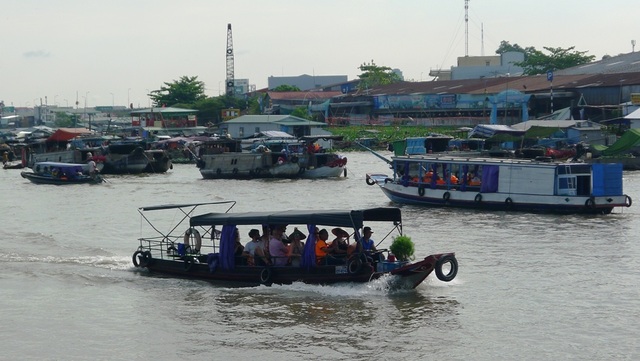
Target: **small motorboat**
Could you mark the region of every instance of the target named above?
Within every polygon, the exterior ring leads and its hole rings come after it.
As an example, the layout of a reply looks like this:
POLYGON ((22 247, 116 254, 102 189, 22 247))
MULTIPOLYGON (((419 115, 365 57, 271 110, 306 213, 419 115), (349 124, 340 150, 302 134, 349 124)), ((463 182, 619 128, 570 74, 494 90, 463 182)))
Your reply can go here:
POLYGON ((34 164, 32 172, 21 171, 21 176, 37 184, 52 184, 57 185, 80 184, 94 184, 101 183, 105 180, 98 174, 89 175, 89 164, 64 163, 58 162, 39 162, 34 164))

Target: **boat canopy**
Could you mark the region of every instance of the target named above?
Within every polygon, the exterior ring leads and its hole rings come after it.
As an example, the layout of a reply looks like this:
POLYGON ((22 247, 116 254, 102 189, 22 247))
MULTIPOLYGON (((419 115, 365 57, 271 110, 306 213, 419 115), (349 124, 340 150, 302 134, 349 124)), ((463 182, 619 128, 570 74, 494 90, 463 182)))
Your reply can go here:
POLYGON ((352 227, 356 229, 361 228, 366 221, 384 221, 393 222, 396 224, 401 224, 401 213, 399 208, 376 208, 357 210, 297 210, 274 212, 219 213, 209 213, 195 216, 190 219, 190 226, 197 226, 232 225, 271 224, 318 224, 342 227, 352 227))

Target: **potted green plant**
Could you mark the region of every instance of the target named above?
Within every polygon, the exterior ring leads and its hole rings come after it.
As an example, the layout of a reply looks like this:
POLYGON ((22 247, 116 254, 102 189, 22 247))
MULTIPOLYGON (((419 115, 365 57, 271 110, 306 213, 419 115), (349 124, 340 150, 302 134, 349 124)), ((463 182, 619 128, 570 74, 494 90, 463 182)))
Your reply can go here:
POLYGON ((414 253, 414 244, 409 236, 403 235, 395 237, 390 247, 391 252, 395 255, 398 260, 403 261, 407 261, 413 259, 414 253))

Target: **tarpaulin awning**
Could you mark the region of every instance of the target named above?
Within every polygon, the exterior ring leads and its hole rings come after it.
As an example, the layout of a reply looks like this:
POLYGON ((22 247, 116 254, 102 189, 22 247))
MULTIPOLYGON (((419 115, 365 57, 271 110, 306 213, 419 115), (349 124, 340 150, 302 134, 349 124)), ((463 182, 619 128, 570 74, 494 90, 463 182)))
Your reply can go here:
POLYGON ((60 128, 55 131, 52 135, 47 138, 47 141, 67 141, 72 139, 80 135, 92 134, 93 132, 85 128, 60 128))
POLYGON ((613 144, 601 152, 604 156, 612 156, 622 154, 627 152, 633 148, 640 146, 640 129, 629 129, 613 144))

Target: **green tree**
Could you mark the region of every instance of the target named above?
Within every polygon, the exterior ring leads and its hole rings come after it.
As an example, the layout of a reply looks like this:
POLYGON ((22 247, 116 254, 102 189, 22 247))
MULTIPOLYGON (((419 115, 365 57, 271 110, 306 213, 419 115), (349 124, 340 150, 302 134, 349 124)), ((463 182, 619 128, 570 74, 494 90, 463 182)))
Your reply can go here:
POLYGON ((358 67, 363 73, 357 76, 360 77, 359 90, 363 91, 373 87, 390 84, 403 81, 397 73, 393 72, 391 68, 386 66, 377 66, 372 59, 371 63, 364 63, 358 67))
POLYGON ((175 80, 171 83, 165 82, 163 86, 158 90, 153 90, 149 95, 153 102, 154 106, 174 106, 177 104, 191 105, 206 98, 205 93, 204 95, 205 86, 204 82, 197 80, 197 76, 190 77, 188 76, 182 76, 179 80, 175 80))
POLYGON ((499 46, 497 50, 496 49, 496 54, 502 54, 506 52, 519 52, 526 54, 532 51, 536 51, 534 47, 531 47, 523 48, 519 45, 517 43, 512 45, 508 41, 502 40, 504 41, 501 41, 499 46))
POLYGON ((550 54, 546 54, 541 51, 536 50, 527 54, 525 61, 516 63, 515 64, 524 68, 523 75, 530 75, 543 74, 551 70, 558 70, 589 63, 595 59, 595 56, 591 55, 586 55, 587 51, 574 51, 574 47, 565 48, 542 47, 550 54))
POLYGON ((309 115, 308 108, 304 106, 298 106, 300 107, 296 107, 291 113, 292 116, 296 116, 301 118, 311 120, 311 116, 309 115))
POLYGON ((74 125, 74 115, 69 114, 65 112, 55 112, 55 125, 58 127, 73 127, 74 125))
POLYGON ((511 44, 507 41, 502 40, 496 52, 498 54, 510 51, 515 51, 524 52, 526 59, 522 62, 517 62, 514 64, 523 68, 523 75, 530 75, 543 74, 550 70, 558 70, 588 63, 594 60, 596 56, 590 55, 586 55, 587 51, 574 51, 575 47, 565 48, 542 47, 548 54, 538 50, 534 47, 529 47, 523 48, 517 44, 511 44))
POLYGON ((278 92, 286 92, 301 91, 300 87, 284 84, 282 85, 280 85, 273 89, 273 91, 278 92))

